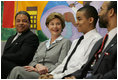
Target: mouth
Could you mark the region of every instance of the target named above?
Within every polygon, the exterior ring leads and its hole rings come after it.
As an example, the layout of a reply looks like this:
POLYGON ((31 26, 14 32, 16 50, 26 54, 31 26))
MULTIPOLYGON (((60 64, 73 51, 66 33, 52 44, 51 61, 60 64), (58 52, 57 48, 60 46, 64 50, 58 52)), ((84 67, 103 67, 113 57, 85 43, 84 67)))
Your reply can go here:
POLYGON ((77 29, 78 28, 81 26, 77 25, 77 29))
POLYGON ((26 26, 21 25, 19 26, 17 27, 19 28, 24 28, 26 26))
POLYGON ((55 29, 57 30, 51 30, 54 32, 58 32, 60 30, 55 29))
POLYGON ((20 30, 24 30, 24 27, 26 26, 17 26, 17 29, 20 30))

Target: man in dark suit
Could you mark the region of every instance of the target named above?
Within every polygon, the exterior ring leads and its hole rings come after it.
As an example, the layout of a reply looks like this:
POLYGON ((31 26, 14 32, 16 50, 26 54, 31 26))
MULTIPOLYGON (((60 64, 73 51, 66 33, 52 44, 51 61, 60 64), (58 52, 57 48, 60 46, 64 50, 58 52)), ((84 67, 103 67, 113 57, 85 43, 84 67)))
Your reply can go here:
POLYGON ((27 12, 23 11, 21 11, 17 13, 15 17, 15 22, 17 33, 14 35, 10 37, 9 38, 6 43, 3 54, 1 61, 1 78, 3 79, 7 78, 8 75, 12 69, 16 66, 22 66, 27 65, 31 62, 39 44, 39 42, 38 38, 34 33, 30 31, 30 16, 27 12))
POLYGON ((117 1, 105 1, 103 4, 99 13, 99 21, 100 27, 105 28, 107 28, 108 32, 104 38, 105 39, 100 39, 94 46, 89 56, 89 58, 86 64, 79 70, 69 75, 64 77, 66 79, 71 79, 76 78, 81 79, 81 78, 98 79, 106 79, 115 78, 116 80, 117 76, 117 1))

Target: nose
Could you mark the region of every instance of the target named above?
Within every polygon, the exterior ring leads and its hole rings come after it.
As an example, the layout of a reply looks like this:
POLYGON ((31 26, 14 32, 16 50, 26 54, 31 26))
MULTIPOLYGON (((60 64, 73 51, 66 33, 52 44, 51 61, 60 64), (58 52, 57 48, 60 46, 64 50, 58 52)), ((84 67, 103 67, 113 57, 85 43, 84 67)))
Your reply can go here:
POLYGON ((78 27, 79 22, 77 21, 76 21, 74 26, 77 27, 78 27))
POLYGON ((22 20, 21 22, 20 20, 20 24, 23 24, 22 20))
POLYGON ((100 11, 98 14, 98 18, 100 15, 100 11))
POLYGON ((58 27, 57 26, 57 24, 54 24, 54 28, 58 27))
POLYGON ((80 24, 79 23, 78 19, 76 22, 76 25, 80 24))
POLYGON ((98 14, 99 17, 101 15, 101 11, 99 11, 98 14))

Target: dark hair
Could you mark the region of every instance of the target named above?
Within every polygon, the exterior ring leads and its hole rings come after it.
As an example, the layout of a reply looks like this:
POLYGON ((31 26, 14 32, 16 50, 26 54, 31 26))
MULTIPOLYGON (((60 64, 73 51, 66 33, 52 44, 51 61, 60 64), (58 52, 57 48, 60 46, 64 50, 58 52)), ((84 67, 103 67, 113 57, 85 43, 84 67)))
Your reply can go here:
POLYGON ((112 7, 113 8, 115 13, 117 14, 117 1, 110 1, 110 3, 108 5, 108 9, 109 11, 112 7))
POLYGON ((93 1, 83 1, 83 5, 86 6, 90 6, 90 3, 93 1))
POLYGON ((19 14, 23 14, 27 16, 30 23, 32 23, 30 21, 30 17, 29 13, 28 13, 25 11, 21 11, 17 13, 16 12, 15 18, 16 20, 16 18, 19 14))
POLYGON ((80 11, 85 11, 85 13, 84 14, 87 19, 91 17, 95 18, 94 19, 93 24, 94 24, 94 28, 96 24, 98 19, 98 13, 96 9, 92 6, 87 5, 83 7, 77 10, 80 11))

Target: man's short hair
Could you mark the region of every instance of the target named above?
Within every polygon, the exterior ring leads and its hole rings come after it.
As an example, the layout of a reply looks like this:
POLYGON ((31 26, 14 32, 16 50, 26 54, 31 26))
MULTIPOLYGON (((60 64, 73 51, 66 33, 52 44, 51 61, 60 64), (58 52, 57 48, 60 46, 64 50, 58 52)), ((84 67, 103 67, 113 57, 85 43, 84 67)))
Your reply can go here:
POLYGON ((16 20, 16 18, 19 14, 23 14, 27 16, 30 23, 31 23, 30 18, 29 12, 28 14, 26 11, 21 11, 17 13, 16 12, 15 18, 16 20))
POLYGON ((98 19, 98 13, 96 9, 92 6, 86 5, 88 6, 81 7, 83 8, 78 9, 78 11, 85 11, 85 13, 84 14, 87 19, 91 17, 95 18, 94 19, 93 24, 94 24, 94 28, 96 24, 98 19))
POLYGON ((108 9, 109 11, 112 7, 113 8, 115 13, 117 14, 117 1, 110 1, 110 3, 108 5, 108 9))

